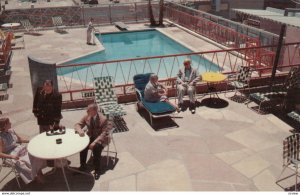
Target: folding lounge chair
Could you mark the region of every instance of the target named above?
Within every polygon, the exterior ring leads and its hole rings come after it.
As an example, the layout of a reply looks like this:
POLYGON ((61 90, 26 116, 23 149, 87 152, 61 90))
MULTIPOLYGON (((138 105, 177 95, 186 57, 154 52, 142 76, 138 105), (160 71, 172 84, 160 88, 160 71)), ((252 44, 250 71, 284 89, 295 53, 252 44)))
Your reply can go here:
POLYGON ((67 30, 65 30, 66 28, 65 24, 64 26, 63 23, 62 18, 59 16, 54 16, 53 18, 52 16, 52 21, 54 26, 56 27, 56 31, 59 32, 63 32, 67 30))
POLYGON ((6 91, 8 88, 8 84, 6 83, 0 83, 0 91, 6 91))
POLYGON ((8 84, 10 80, 11 74, 12 72, 10 70, 6 70, 8 71, 5 71, 4 75, 1 75, 0 78, 0 83, 7 83, 8 84))
POLYGON ((287 95, 288 91, 294 88, 296 88, 300 86, 300 68, 294 67, 293 66, 290 71, 281 89, 267 92, 261 92, 251 93, 249 96, 249 102, 247 102, 247 106, 248 108, 251 101, 255 101, 259 103, 258 112, 260 113, 262 106, 273 106, 279 104, 277 103, 281 103, 282 107, 284 105, 284 101, 287 95))
POLYGON ((11 173, 14 173, 19 189, 21 189, 20 180, 19 182, 20 176, 20 175, 15 165, 12 161, 11 159, 2 158, 1 157, 2 161, 0 164, 0 168, 1 178, 0 183, 6 179, 11 173), (8 170, 3 170, 6 169, 8 170), (1 172, 2 170, 2 174, 1 172), (4 175, 6 176, 3 176, 4 175))
POLYGON ((144 99, 144 91, 146 86, 149 81, 151 73, 146 73, 148 74, 139 74, 134 76, 133 79, 137 97, 138 103, 137 101, 137 106, 138 110, 142 107, 146 109, 150 116, 150 121, 151 127, 153 124, 153 118, 169 117, 167 116, 169 116, 177 110, 173 106, 166 102, 158 102, 152 103, 154 102, 146 102, 144 99))
POLYGON ((99 106, 100 112, 102 112, 107 118, 111 118, 115 120, 124 115, 126 115, 126 113, 122 107, 122 106, 118 104, 117 100, 117 96, 116 96, 114 91, 112 81, 113 83, 113 78, 110 76, 107 76, 103 77, 98 77, 94 78, 94 85, 95 101, 98 106, 99 106))
MULTIPOLYGON (((0 63, 0 70, 2 71, 5 70, 3 71, 8 70, 10 69, 10 65, 12 57, 13 52, 11 51, 10 51, 7 58, 6 57, 5 61, 2 62, 4 63, 0 63)), ((0 56, 1 58, 1 53, 0 56)))
POLYGON ((283 168, 279 176, 276 181, 276 184, 283 188, 287 188, 283 186, 282 187, 281 181, 285 180, 293 176, 295 176, 295 191, 297 191, 299 173, 300 165, 299 157, 300 151, 300 134, 296 133, 287 137, 283 140, 283 147, 282 151, 283 151, 282 155, 283 159, 283 168), (288 175, 286 171, 286 174, 283 174, 287 168, 290 169, 289 173, 288 175), (281 177, 284 176, 283 178, 281 177))
POLYGON ((300 111, 292 111, 293 112, 289 112, 287 115, 288 117, 292 119, 296 122, 297 122, 298 125, 297 130, 300 131, 300 111))
POLYGON ((23 19, 25 20, 20 20, 20 22, 25 29, 28 33, 33 32, 37 31, 36 30, 32 25, 28 19, 23 19))
POLYGON ((127 25, 122 22, 115 22, 114 25, 119 29, 122 31, 126 31, 128 27, 127 25))
MULTIPOLYGON (((241 88, 243 90, 247 89, 249 90, 250 85, 250 81, 252 72, 251 68, 248 66, 241 66, 238 70, 236 74, 230 75, 228 76, 228 80, 226 92, 228 91, 228 86, 230 86, 234 88, 234 95, 230 97, 229 98, 234 101, 241 102, 248 98, 244 95, 245 94, 240 92, 241 88), (242 95, 240 96, 235 95, 239 92, 242 95)), ((225 93, 225 97, 226 95, 228 93, 225 93)))

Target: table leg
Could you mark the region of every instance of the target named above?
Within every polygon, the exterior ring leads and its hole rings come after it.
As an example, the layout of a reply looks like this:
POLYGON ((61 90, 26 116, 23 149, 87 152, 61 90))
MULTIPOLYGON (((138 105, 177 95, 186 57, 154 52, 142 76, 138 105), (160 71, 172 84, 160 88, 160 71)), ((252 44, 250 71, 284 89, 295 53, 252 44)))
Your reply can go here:
MULTIPOLYGON (((63 175, 68 189, 68 191, 70 191, 69 182, 68 184, 67 178, 65 173, 64 166, 60 167, 62 168, 63 175)), ((63 163, 63 159, 59 159, 61 160, 61 163, 63 163)))
POLYGON ((80 171, 76 169, 72 168, 69 166, 66 167, 66 168, 71 171, 75 172, 86 175, 93 177, 91 174, 86 172, 80 171))
POLYGON ((219 99, 222 99, 218 96, 217 89, 214 85, 218 85, 214 83, 207 83, 208 90, 209 96, 210 94, 209 101, 209 102, 213 101, 213 105, 214 104, 218 103, 211 98, 214 98, 215 96, 219 99))
MULTIPOLYGON (((62 171, 64 178, 65 182, 67 186, 68 191, 70 191, 70 187, 66 176, 65 169, 65 168, 71 171, 86 175, 93 177, 90 173, 85 172, 77 170, 77 169, 72 168, 67 164, 69 163, 65 163, 63 162, 67 159, 65 158, 61 158, 60 160, 59 158, 61 165, 62 166, 58 167, 62 169, 62 171)), ((46 175, 50 175, 54 173, 55 171, 56 173, 57 168, 55 167, 50 173, 46 173, 46 175)))

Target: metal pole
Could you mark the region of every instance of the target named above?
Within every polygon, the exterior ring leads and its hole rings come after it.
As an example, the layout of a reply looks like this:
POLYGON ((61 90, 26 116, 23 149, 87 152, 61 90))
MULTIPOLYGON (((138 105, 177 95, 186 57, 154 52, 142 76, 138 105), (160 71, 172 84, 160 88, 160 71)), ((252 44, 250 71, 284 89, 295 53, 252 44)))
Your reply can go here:
POLYGON ((84 28, 85 26, 85 16, 84 9, 84 5, 82 5, 81 7, 82 17, 83 22, 82 20, 83 23, 84 28))
POLYGON ((109 18, 111 25, 112 23, 112 16, 111 9, 111 5, 109 5, 109 18))
MULTIPOLYGON (((270 88, 272 91, 273 83, 275 79, 276 72, 279 60, 282 46, 283 42, 284 35, 286 30, 286 24, 282 24, 281 27, 280 35, 279 37, 276 53, 273 65, 271 77, 270 84, 270 88)), ((289 15, 288 14, 288 10, 285 10, 284 15, 285 16, 289 15)))

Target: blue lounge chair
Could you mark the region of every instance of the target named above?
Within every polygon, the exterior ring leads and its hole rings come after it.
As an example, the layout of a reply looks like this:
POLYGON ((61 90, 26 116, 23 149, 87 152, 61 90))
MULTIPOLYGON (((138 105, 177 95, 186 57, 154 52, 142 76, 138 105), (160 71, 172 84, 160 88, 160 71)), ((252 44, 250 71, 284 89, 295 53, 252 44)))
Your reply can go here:
POLYGON ((148 73, 144 74, 139 74, 134 76, 133 79, 135 87, 138 103, 137 101, 137 105, 138 111, 142 106, 149 113, 150 117, 150 123, 152 127, 153 122, 153 118, 169 117, 167 116, 169 116, 177 110, 173 107, 173 106, 166 102, 158 102, 152 103, 154 102, 146 102, 144 99, 144 91, 146 86, 149 81, 151 73, 148 73))

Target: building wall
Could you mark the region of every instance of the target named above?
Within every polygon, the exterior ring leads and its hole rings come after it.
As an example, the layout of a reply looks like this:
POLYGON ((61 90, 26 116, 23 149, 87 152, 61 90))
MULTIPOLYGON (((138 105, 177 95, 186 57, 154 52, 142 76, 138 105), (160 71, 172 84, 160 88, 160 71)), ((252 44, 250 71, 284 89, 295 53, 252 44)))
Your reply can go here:
POLYGON ((230 10, 235 8, 246 9, 263 9, 264 7, 264 0, 221 0, 220 11, 218 11, 218 12, 212 9, 212 10, 208 12, 219 16, 221 16, 230 19, 235 19, 235 12, 234 12, 230 10))
MULTIPOLYGON (((300 32, 300 28, 293 27, 291 26, 287 26, 286 31, 286 35, 285 42, 287 43, 300 42, 300 35, 299 37, 300 32)), ((283 60, 284 64, 288 64, 289 63, 288 52, 290 53, 290 56, 294 56, 293 59, 292 64, 295 64, 300 63, 300 57, 299 59, 300 51, 300 45, 298 45, 298 48, 291 46, 289 47, 289 51, 287 50, 283 51, 284 53, 284 58, 283 60)), ((291 58, 290 60, 292 60, 291 58)))
POLYGON ((269 20, 264 19, 260 19, 260 28, 265 30, 266 31, 276 34, 278 34, 279 36, 281 28, 281 24, 280 23, 269 20))
POLYGON ((288 1, 286 0, 265 0, 264 7, 264 8, 268 7, 279 8, 277 9, 291 8, 295 8, 296 6, 296 4, 289 0, 288 1))
POLYGON ((234 12, 230 10, 235 8, 244 9, 264 9, 264 0, 222 0, 222 2, 228 2, 229 6, 229 18, 235 18, 235 12, 234 12))

